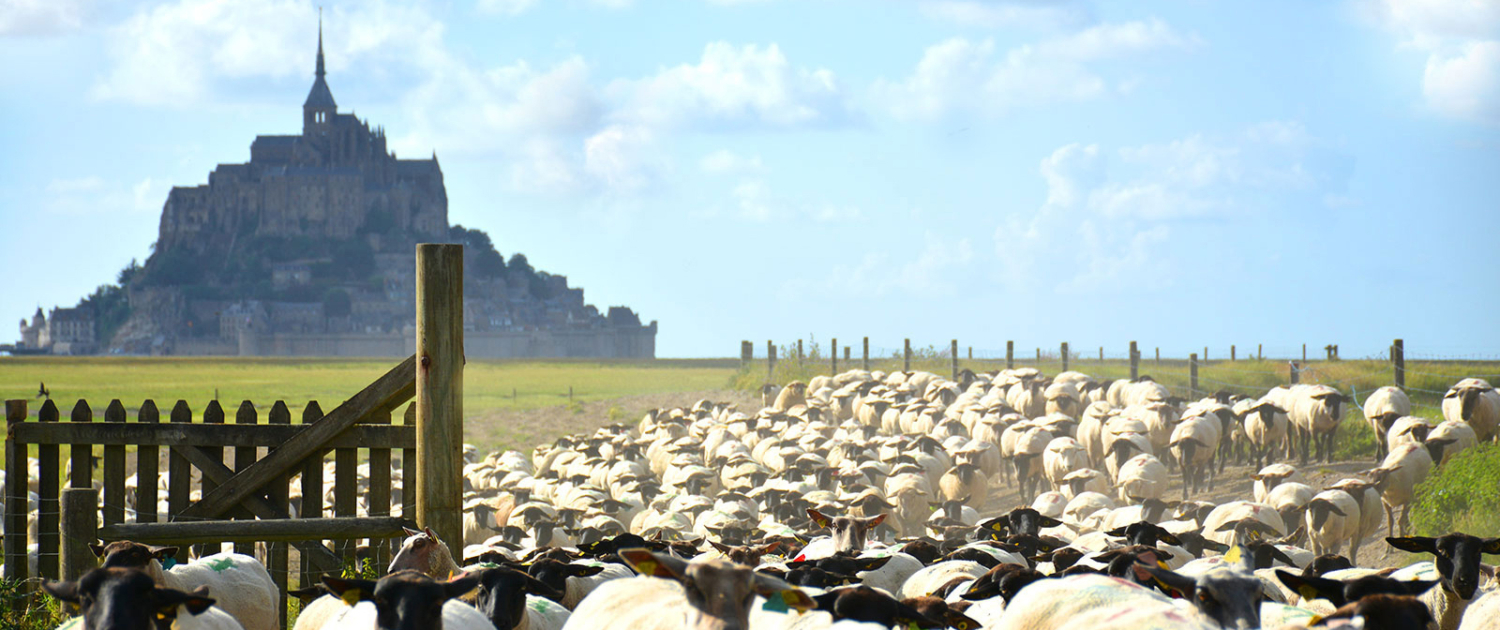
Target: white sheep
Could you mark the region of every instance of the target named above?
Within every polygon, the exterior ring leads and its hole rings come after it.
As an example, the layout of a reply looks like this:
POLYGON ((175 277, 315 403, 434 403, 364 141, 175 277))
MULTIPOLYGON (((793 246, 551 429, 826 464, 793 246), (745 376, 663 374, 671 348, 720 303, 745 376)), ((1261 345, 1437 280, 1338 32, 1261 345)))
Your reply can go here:
POLYGON ((898 599, 926 596, 930 595, 941 587, 958 578, 977 578, 985 574, 988 570, 985 566, 976 562, 961 560, 948 560, 935 563, 920 570, 913 574, 901 585, 899 593, 896 593, 898 599))
POLYGON ((1402 445, 1411 444, 1422 445, 1436 424, 1425 418, 1410 416, 1403 416, 1392 421, 1383 441, 1384 448, 1379 456, 1383 459, 1386 454, 1402 445))
POLYGON ((718 559, 698 558, 690 562, 671 556, 634 549, 620 551, 621 556, 643 575, 639 577, 610 581, 602 585, 580 604, 562 630, 702 630, 725 627, 748 628, 751 609, 758 595, 776 598, 787 607, 805 610, 812 608, 813 602, 806 593, 779 580, 718 559), (691 584, 691 596, 683 587, 691 584))
POLYGON ((1190 485, 1192 493, 1200 491, 1206 480, 1210 492, 1213 487, 1213 465, 1222 431, 1221 423, 1216 417, 1209 415, 1186 418, 1171 431, 1169 444, 1172 452, 1176 457, 1182 470, 1184 501, 1189 497, 1190 485))
POLYGON ((1466 378, 1453 385, 1445 394, 1441 407, 1445 420, 1461 420, 1469 423, 1474 429, 1480 442, 1488 441, 1496 437, 1500 427, 1500 394, 1486 380, 1475 378, 1466 378))
POLYGON ((1336 553, 1338 546, 1347 541, 1353 541, 1358 535, 1361 515, 1359 502, 1347 492, 1340 490, 1326 490, 1314 496, 1308 507, 1304 519, 1314 555, 1336 553))
POLYGON ((1378 468, 1369 472, 1384 502, 1387 519, 1387 532, 1396 532, 1395 510, 1400 507, 1402 511, 1399 523, 1401 536, 1406 536, 1410 525, 1410 509, 1415 497, 1415 488, 1426 479, 1433 465, 1433 461, 1425 444, 1408 444, 1400 446, 1394 446, 1378 468))
POLYGON ((1368 396, 1362 406, 1363 415, 1377 438, 1377 458, 1383 457, 1390 449, 1387 438, 1393 424, 1399 418, 1410 415, 1412 406, 1410 399, 1404 391, 1394 386, 1384 386, 1377 389, 1368 396))
POLYGON ((1331 462, 1333 457, 1333 436, 1343 417, 1343 404, 1352 402, 1352 398, 1329 386, 1323 385, 1296 385, 1291 389, 1292 401, 1289 417, 1298 437, 1302 465, 1308 462, 1310 445, 1316 445, 1316 459, 1331 462))
POLYGON ((1132 458, 1121 467, 1116 483, 1118 494, 1121 500, 1138 502, 1148 499, 1160 499, 1165 493, 1170 481, 1169 473, 1165 465, 1153 455, 1141 454, 1132 458))
POLYGON ((1277 448, 1286 442, 1290 423, 1286 410, 1267 398, 1256 400, 1247 399, 1236 404, 1235 412, 1242 420, 1246 437, 1251 449, 1251 457, 1257 467, 1268 463, 1274 458, 1277 448))
POLYGON ((1440 465, 1446 462, 1455 455, 1478 444, 1477 435, 1472 426, 1461 420, 1450 420, 1443 422, 1429 432, 1425 443, 1432 452, 1439 453, 1435 456, 1440 460, 1434 463, 1440 465))
POLYGON ((1072 437, 1054 437, 1048 445, 1043 455, 1042 465, 1047 477, 1054 489, 1061 490, 1066 486, 1065 479, 1071 473, 1088 467, 1088 453, 1081 444, 1072 437))
POLYGON ((151 547, 128 541, 117 541, 104 546, 91 545, 96 554, 104 559, 102 567, 141 568, 158 583, 168 588, 190 593, 199 586, 208 586, 216 606, 235 618, 248 630, 277 630, 279 626, 276 617, 278 589, 263 564, 253 557, 234 553, 220 553, 204 557, 163 570, 160 559, 173 557, 177 552, 177 547, 151 547))

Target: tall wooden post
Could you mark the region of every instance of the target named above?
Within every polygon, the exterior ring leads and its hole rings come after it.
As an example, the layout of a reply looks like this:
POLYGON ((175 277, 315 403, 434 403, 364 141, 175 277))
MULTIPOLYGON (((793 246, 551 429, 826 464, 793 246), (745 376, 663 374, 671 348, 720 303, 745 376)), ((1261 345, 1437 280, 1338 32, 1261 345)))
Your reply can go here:
POLYGON ((452 244, 418 244, 416 250, 416 340, 417 368, 415 389, 417 430, 417 462, 416 473, 417 519, 419 525, 430 528, 451 546, 463 542, 463 452, 463 375, 465 359, 463 341, 463 246, 452 244))
POLYGON ((1256 360, 1259 361, 1264 359, 1263 354, 1263 344, 1257 344, 1256 360))
POLYGON ((1161 361, 1160 356, 1160 351, 1159 347, 1155 347, 1155 362, 1159 367, 1161 361))
POLYGON ((958 344, 956 339, 951 340, 950 352, 952 379, 956 381, 958 379, 959 369, 958 344))
POLYGON ((803 341, 799 338, 797 341, 797 361, 799 364, 803 362, 805 357, 803 346, 803 341))
POLYGON ((1014 343, 1011 339, 1006 342, 1006 363, 1007 369, 1014 369, 1014 343))
POLYGON ((746 366, 753 360, 754 344, 747 340, 741 342, 741 357, 742 367, 746 366))
POLYGON ((863 348, 862 361, 862 369, 866 371, 870 370, 869 338, 865 336, 862 343, 863 348))
POLYGON ((911 346, 910 339, 908 338, 904 340, 903 359, 903 371, 907 372, 911 371, 911 346))
POLYGON ((1138 346, 1136 341, 1130 341, 1129 346, 1130 377, 1133 381, 1139 377, 1139 359, 1138 346))
POLYGON ((777 355, 776 348, 771 340, 767 340, 766 344, 767 348, 767 374, 766 383, 774 383, 774 371, 777 355))
POLYGON ((5 440, 6 466, 7 472, 3 499, 6 504, 3 521, 0 525, 3 529, 4 569, 4 579, 20 581, 27 578, 29 571, 27 552, 28 540, 28 477, 27 446, 15 439, 10 428, 26 420, 28 400, 20 399, 5 400, 7 435, 5 440))
POLYGON ((851 360, 851 347, 846 345, 843 349, 844 355, 844 361, 846 365, 850 364, 851 360))
POLYGON ((831 343, 831 350, 830 354, 831 360, 831 373, 836 375, 838 372, 838 343, 837 338, 832 338, 831 343))
POLYGON ((91 488, 65 488, 61 494, 61 521, 63 529, 63 540, 61 550, 61 575, 63 580, 76 581, 84 574, 98 566, 98 559, 88 545, 97 540, 98 520, 98 490, 91 488))
POLYGON ((1104 350, 1103 346, 1099 346, 1099 361, 1102 362, 1104 361, 1104 350))
POLYGON ((1203 359, 1206 363, 1209 359, 1208 348, 1206 345, 1203 350, 1203 359))
POLYGON ((1391 357, 1393 362, 1394 376, 1394 383, 1396 387, 1404 389, 1405 385, 1404 339, 1396 339, 1393 341, 1391 357))
POLYGON ((1069 346, 1068 342, 1061 342, 1060 346, 1061 364, 1061 371, 1068 371, 1069 367, 1069 346))
POLYGON ((1236 360, 1236 346, 1232 343, 1230 351, 1230 361, 1233 362, 1236 360))
POLYGON ((1036 356, 1035 363, 1039 370, 1041 364, 1042 358, 1041 351, 1039 347, 1036 350, 1036 356))
POLYGON ((1189 357, 1190 369, 1190 397, 1196 398, 1198 387, 1198 357, 1197 353, 1191 353, 1189 357))
POLYGON ((1304 364, 1307 360, 1307 347, 1305 343, 1302 346, 1302 361, 1304 364))
POLYGON ((1289 383, 1295 385, 1299 383, 1300 379, 1300 363, 1293 361, 1289 363, 1289 383))

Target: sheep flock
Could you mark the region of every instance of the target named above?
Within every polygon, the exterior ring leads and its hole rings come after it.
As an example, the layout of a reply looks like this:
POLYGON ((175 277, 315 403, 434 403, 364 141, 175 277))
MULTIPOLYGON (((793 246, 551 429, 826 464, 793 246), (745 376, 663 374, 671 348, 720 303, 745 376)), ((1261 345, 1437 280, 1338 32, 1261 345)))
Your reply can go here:
MULTIPOLYGON (((458 628, 480 630, 927 628, 1076 629, 1323 628, 1500 630, 1500 581, 1484 556, 1500 554, 1500 540, 1453 532, 1437 537, 1414 536, 1410 520, 1417 485, 1463 450, 1494 440, 1500 430, 1500 393, 1480 378, 1459 380, 1444 397, 1441 424, 1411 415, 1411 400, 1397 387, 1380 388, 1359 407, 1379 445, 1378 462, 1334 462, 1335 435, 1354 398, 1325 384, 1276 387, 1255 398, 1222 393, 1188 401, 1148 377, 1104 382, 1074 370, 1050 375, 1025 368, 947 378, 927 372, 848 371, 766 390, 759 411, 703 400, 687 408, 652 410, 635 424, 614 424, 522 452, 481 453, 466 447, 464 540, 441 540, 431 530, 411 530, 380 579, 329 578, 297 593, 305 599, 295 630, 458 628)), ((103 564, 75 582, 48 582, 45 591, 82 612, 70 625, 85 628, 275 628, 274 586, 257 558, 224 552, 163 569, 176 548, 119 542, 97 549, 103 564)))

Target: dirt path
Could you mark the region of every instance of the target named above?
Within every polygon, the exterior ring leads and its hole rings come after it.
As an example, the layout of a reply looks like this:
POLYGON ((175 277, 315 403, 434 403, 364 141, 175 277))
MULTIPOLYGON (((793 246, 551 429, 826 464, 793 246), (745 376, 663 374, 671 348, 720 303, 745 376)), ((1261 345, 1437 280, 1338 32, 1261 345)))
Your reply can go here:
POLYGON ((591 432, 599 427, 622 422, 634 427, 650 408, 690 407, 700 400, 732 403, 748 413, 761 407, 758 394, 728 390, 703 391, 638 395, 597 401, 524 410, 497 410, 466 420, 465 440, 479 447, 481 451, 513 449, 528 453, 538 445, 551 442, 562 435, 591 432))

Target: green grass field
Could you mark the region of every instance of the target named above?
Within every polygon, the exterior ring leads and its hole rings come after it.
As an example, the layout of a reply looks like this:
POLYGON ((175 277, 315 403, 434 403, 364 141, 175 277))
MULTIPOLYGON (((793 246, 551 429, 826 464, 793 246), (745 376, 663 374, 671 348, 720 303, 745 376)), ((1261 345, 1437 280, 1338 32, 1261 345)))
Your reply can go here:
MULTIPOLYGON (((263 420, 276 400, 284 400, 297 419, 309 400, 317 400, 326 413, 395 365, 395 360, 81 357, 0 357, 0 399, 28 399, 32 418, 43 402, 37 398, 38 384, 45 383, 65 420, 78 399, 88 400, 97 421, 111 400, 119 398, 132 418, 144 400, 153 399, 164 415, 178 399, 186 400, 197 416, 216 397, 230 416, 244 399, 253 401, 263 420)), ((644 394, 703 391, 726 388, 739 363, 731 360, 679 360, 623 361, 550 360, 546 361, 472 361, 465 367, 464 408, 466 418, 478 417, 497 410, 526 409, 568 405, 571 386, 576 404, 644 394)))

